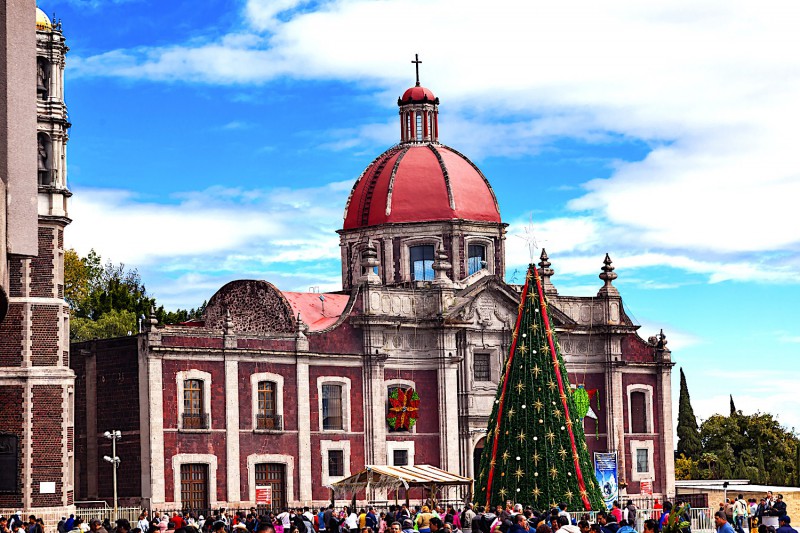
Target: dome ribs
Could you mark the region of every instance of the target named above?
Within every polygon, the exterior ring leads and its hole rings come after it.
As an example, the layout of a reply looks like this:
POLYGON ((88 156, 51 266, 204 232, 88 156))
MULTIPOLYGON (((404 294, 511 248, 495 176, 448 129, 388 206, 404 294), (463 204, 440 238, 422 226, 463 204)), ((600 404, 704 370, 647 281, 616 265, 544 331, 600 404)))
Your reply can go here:
POLYGON ((446 188, 448 196, 449 204, 451 210, 455 210, 456 208, 453 194, 450 182, 448 171, 444 161, 439 151, 435 148, 433 144, 427 144, 428 147, 433 153, 437 159, 441 169, 445 183, 446 188))
POLYGON ((359 208, 361 213, 361 225, 365 226, 369 225, 369 219, 371 204, 375 188, 380 177, 389 160, 402 148, 397 146, 387 151, 386 155, 381 160, 379 164, 374 167, 369 182, 364 189, 359 208))
POLYGON ((480 169, 468 158, 464 155, 458 151, 449 146, 442 145, 448 150, 453 153, 459 156, 472 166, 479 175, 483 180, 491 194, 492 198, 493 198, 495 207, 499 214, 499 205, 495 194, 488 180, 480 169))
POLYGON ((387 217, 391 214, 392 196, 395 178, 400 164, 403 158, 408 151, 409 147, 405 147, 402 151, 398 156, 393 167, 388 188, 385 214, 387 217))

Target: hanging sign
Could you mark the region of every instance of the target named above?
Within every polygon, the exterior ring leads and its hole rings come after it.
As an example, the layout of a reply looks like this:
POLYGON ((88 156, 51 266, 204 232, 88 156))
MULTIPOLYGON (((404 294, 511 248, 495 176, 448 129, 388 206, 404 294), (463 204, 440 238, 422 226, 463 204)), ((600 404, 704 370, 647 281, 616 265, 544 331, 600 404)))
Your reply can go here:
POLYGON ((611 510, 613 502, 619 499, 619 495, 617 463, 617 452, 595 452, 594 456, 595 470, 595 474, 601 490, 607 509, 611 510))
POLYGON ((256 501, 256 505, 271 507, 272 503, 272 488, 271 484, 266 486, 256 486, 256 501))
POLYGON ((653 496, 653 483, 652 479, 644 479, 646 480, 641 480, 640 485, 640 494, 643 496, 653 496))

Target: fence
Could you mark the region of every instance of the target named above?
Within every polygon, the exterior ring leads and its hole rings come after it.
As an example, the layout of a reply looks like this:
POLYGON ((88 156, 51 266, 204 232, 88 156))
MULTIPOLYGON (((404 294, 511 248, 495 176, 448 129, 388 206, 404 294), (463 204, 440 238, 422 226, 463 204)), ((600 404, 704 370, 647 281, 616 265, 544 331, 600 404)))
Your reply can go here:
MULTIPOLYGON (((52 509, 44 508, 39 508, 29 511, 22 511, 22 517, 27 522, 28 515, 33 514, 42 519, 46 527, 46 531, 55 531, 55 527, 62 518, 67 512, 67 515, 74 513, 76 517, 80 517, 86 522, 95 518, 102 520, 106 518, 113 519, 113 507, 89 507, 83 508, 79 506, 73 511, 68 512, 61 508, 56 508, 52 509)), ((142 507, 118 507, 117 517, 127 519, 133 524, 138 521, 138 517, 142 511, 142 507)), ((22 509, 14 508, 12 509, 0 509, 0 516, 9 517, 22 509)))

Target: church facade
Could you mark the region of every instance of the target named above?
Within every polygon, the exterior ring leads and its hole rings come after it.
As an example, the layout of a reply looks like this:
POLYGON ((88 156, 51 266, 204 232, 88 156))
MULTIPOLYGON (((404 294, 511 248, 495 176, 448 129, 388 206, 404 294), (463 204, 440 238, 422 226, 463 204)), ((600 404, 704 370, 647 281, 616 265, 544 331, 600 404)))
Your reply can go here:
MULTIPOLYGON (((120 498, 158 508, 207 508, 254 504, 257 486, 270 486, 273 505, 323 503, 330 499, 329 484, 367 466, 428 464, 473 478, 519 304, 520 288, 505 282, 505 226, 490 182, 466 156, 439 142, 438 97, 418 84, 399 97, 400 142, 376 158, 356 180, 345 209, 340 236, 343 290, 324 294, 281 291, 267 281, 238 280, 221 287, 209 301, 203 321, 161 327, 151 316, 137 336, 75 344, 70 364, 77 376, 75 489, 81 500, 110 497, 110 467, 99 458, 110 453, 110 444, 100 437, 104 431, 120 430, 120 498)), ((561 296, 551 281, 554 271, 544 250, 538 264, 573 384, 592 391, 590 416, 584 420, 590 452, 618 452, 620 475, 628 495, 641 494, 644 485, 661 497, 674 495, 673 439, 670 379, 672 365, 664 336, 644 340, 627 314, 613 280, 617 277, 610 259, 598 260, 601 280, 596 297, 561 296)))

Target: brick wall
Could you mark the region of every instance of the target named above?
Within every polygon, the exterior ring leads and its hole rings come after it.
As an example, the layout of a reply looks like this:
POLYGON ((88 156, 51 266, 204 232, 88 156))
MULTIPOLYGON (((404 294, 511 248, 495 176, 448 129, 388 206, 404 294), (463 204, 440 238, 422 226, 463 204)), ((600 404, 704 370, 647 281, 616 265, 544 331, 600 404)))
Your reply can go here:
POLYGON ((76 373, 74 400, 75 424, 74 430, 75 466, 75 492, 78 500, 88 500, 87 466, 86 403, 86 390, 85 357, 81 351, 90 347, 92 343, 77 343, 71 345, 72 356, 69 362, 69 366, 76 373))
POLYGON ((31 312, 32 320, 32 347, 31 364, 34 366, 54 366, 58 364, 59 356, 58 336, 59 322, 58 318, 59 306, 55 305, 51 305, 33 304, 31 312))
MULTIPOLYGON (((0 432, 8 434, 13 434, 18 437, 19 461, 20 471, 25 459, 23 441, 24 425, 23 408, 22 410, 23 401, 24 387, 15 385, 7 385, 3 387, 3 400, 0 404, 0 432)), ((22 496, 20 492, 19 494, 0 494, 0 508, 18 507, 22 507, 22 496)), ((19 475, 19 470, 15 473, 3 473, 3 475, 19 475)), ((18 479, 18 486, 21 486, 21 480, 18 479)))
POLYGON ((53 276, 54 268, 54 248, 55 242, 54 229, 50 227, 40 226, 38 230, 39 251, 37 257, 31 259, 31 296, 38 297, 54 297, 54 280, 53 276))
POLYGON ((23 304, 12 303, 9 307, 9 310, 5 320, 0 325, 0 366, 9 367, 17 367, 21 366, 22 360, 22 347, 23 331, 22 326, 23 308, 23 304))
POLYGON ((24 296, 23 291, 22 277, 23 269, 23 261, 18 258, 9 258, 8 264, 9 266, 9 296, 24 296))
POLYGON ((32 461, 34 466, 32 473, 32 503, 34 507, 58 506, 62 504, 63 478, 63 459, 62 446, 64 437, 62 424, 65 414, 62 407, 63 403, 63 390, 61 386, 45 385, 32 385, 32 411, 33 426, 32 461), (55 494, 39 494, 39 488, 41 482, 55 482, 55 494))

